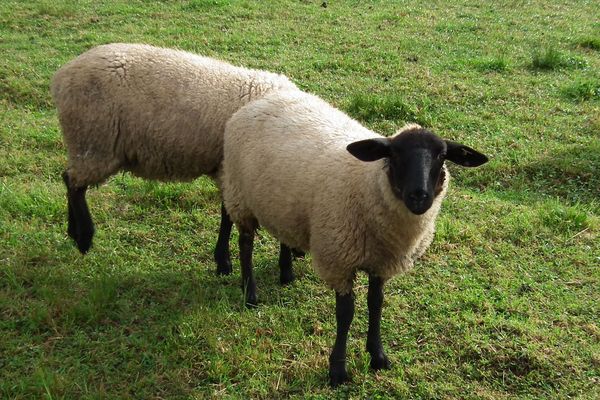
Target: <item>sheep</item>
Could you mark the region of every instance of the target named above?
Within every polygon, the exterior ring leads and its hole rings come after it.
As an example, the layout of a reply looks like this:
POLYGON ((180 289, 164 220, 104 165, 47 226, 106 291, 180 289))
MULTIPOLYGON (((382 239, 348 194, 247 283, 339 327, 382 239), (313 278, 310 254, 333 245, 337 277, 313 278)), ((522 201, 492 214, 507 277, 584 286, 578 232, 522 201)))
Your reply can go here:
MULTIPOLYGON (((241 106, 274 90, 297 90, 296 85, 283 75, 237 67, 218 60, 182 51, 139 44, 116 43, 95 47, 82 54, 59 69, 52 79, 51 93, 58 110, 59 119, 68 153, 68 165, 62 179, 67 187, 68 209, 68 234, 74 241, 83 255, 91 248, 94 227, 85 198, 87 186, 98 184, 122 170, 132 172, 135 176, 163 181, 190 181, 204 174, 217 179, 223 155, 223 134, 225 123, 241 106)), ((222 205, 220 231, 214 255, 218 273, 228 275, 231 271, 229 240, 232 224, 222 205)), ((293 279, 292 271, 282 268, 282 284, 293 279)), ((282 248, 284 261, 291 256, 289 249, 282 248)))
POLYGON ((370 365, 374 370, 391 368, 381 342, 380 327, 384 283, 393 276, 411 268, 415 259, 423 253, 433 238, 434 224, 447 189, 450 176, 443 161, 448 160, 463 166, 474 167, 487 162, 487 157, 467 146, 442 139, 417 124, 407 125, 389 139, 369 130, 316 96, 300 92, 281 91, 266 96, 241 108, 227 123, 224 136, 224 158, 221 181, 225 206, 240 233, 240 255, 243 285, 249 307, 256 305, 256 285, 252 270, 252 249, 255 230, 259 224, 288 246, 311 252, 314 270, 336 294, 337 335, 329 361, 329 384, 336 386, 350 379, 346 370, 346 340, 354 312, 353 282, 358 271, 365 271, 369 277, 368 299, 369 321, 367 349, 371 357, 370 365))

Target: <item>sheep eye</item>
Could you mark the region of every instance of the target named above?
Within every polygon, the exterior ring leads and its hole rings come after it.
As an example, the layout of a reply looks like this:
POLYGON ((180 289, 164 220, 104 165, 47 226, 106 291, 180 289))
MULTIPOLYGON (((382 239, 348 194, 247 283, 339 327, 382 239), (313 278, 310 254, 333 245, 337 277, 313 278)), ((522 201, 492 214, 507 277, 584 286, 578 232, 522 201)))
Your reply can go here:
POLYGON ((441 160, 445 159, 446 155, 446 153, 439 153, 437 157, 437 160, 441 160))

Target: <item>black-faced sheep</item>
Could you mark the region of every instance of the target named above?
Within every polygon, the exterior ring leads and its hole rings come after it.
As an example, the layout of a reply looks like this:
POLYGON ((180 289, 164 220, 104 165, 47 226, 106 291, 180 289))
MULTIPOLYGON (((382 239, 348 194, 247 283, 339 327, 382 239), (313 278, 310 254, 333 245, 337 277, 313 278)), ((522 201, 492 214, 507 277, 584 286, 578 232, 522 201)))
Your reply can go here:
POLYGON ((226 209, 240 230, 240 253, 243 283, 249 305, 256 305, 256 289, 252 269, 252 249, 255 230, 259 224, 288 246, 312 252, 314 270, 336 293, 337 335, 330 358, 329 375, 331 384, 335 386, 347 380, 346 361, 346 340, 354 312, 353 282, 358 271, 365 271, 369 276, 368 302, 369 322, 367 345, 373 369, 389 368, 389 362, 381 344, 380 325, 384 281, 412 267, 414 259, 423 253, 433 238, 434 224, 448 186, 449 174, 443 162, 447 160, 468 167, 478 166, 488 161, 486 156, 466 146, 442 139, 417 125, 408 125, 391 138, 385 138, 367 129, 354 120, 315 96, 299 92, 280 91, 266 96, 241 108, 226 125, 222 187, 226 209))

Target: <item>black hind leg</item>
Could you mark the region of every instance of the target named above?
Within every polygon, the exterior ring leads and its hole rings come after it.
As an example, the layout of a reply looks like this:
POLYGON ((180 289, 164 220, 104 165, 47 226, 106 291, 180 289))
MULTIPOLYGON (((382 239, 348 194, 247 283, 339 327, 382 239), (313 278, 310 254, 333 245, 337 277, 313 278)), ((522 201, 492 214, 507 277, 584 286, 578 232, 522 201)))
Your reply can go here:
POLYGON ((232 228, 232 222, 226 211, 224 204, 222 202, 221 209, 221 220, 218 238, 214 254, 214 258, 217 264, 216 272, 220 275, 229 275, 232 271, 232 266, 230 256, 229 242, 232 228))
POLYGON ((239 233, 240 260, 242 276, 242 287, 245 297, 245 303, 248 308, 256 307, 257 303, 256 284, 253 272, 252 258, 255 227, 247 228, 240 226, 239 233))
POLYGON ((92 240, 94 233, 94 226, 85 198, 87 186, 79 187, 74 187, 70 184, 70 180, 67 171, 63 175, 63 179, 67 188, 68 214, 68 227, 67 231, 69 236, 76 242, 77 247, 83 255, 92 247, 92 240))
POLYGON ((279 258, 280 274, 280 281, 281 285, 285 285, 291 283, 295 278, 293 271, 292 264, 292 251, 289 247, 282 243, 280 245, 280 254, 279 258))

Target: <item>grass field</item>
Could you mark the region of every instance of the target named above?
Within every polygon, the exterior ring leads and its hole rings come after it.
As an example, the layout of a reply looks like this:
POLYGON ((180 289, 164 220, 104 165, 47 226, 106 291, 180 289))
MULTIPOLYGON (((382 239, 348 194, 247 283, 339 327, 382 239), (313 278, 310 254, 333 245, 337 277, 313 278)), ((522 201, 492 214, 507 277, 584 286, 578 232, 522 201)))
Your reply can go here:
POLYGON ((241 0, 149 1, 3 1, 0 7, 0 399, 221 398, 445 398, 468 399, 600 398, 600 21, 597 1, 517 0, 491 3, 471 0, 433 1, 259 1, 241 0), (298 279, 290 288, 278 285, 277 242, 262 231, 255 252, 260 307, 246 311, 239 288, 239 265, 230 277, 215 277, 212 256, 219 220, 219 194, 208 178, 185 184, 159 184, 120 174, 87 195, 97 228, 94 248, 83 258, 67 237, 65 191, 60 175, 67 159, 48 89, 51 76, 61 65, 94 45, 116 41, 141 42, 185 49, 244 65, 285 73, 302 88, 321 96, 384 135, 410 121, 418 121, 443 136, 472 146, 491 156, 490 164, 475 170, 452 168, 453 180, 438 223, 436 240, 414 271, 387 284, 381 335, 393 366, 389 371, 371 373, 365 346, 367 324, 365 276, 356 282, 357 312, 350 333, 348 360, 353 382, 334 391, 327 386, 327 359, 335 334, 334 295, 311 271, 310 257, 295 264, 298 279))

